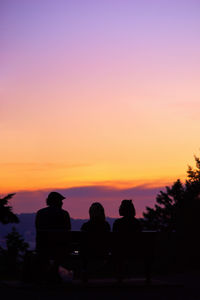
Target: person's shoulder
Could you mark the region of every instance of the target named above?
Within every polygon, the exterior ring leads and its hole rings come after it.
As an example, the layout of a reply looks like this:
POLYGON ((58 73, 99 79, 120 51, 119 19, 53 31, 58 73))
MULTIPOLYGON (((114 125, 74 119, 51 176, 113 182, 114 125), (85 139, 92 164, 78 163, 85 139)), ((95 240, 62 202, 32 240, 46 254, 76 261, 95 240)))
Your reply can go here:
POLYGON ((140 220, 136 218, 134 218, 135 224, 137 228, 138 231, 142 231, 142 224, 140 220))
POLYGON ((123 222, 123 218, 119 218, 115 220, 113 224, 117 225, 123 222))
POLYGON ((83 223, 81 227, 82 232, 83 231, 87 231, 89 226, 90 226, 90 221, 86 221, 88 222, 83 223))
POLYGON ((137 224, 141 224, 141 222, 138 218, 134 218, 134 222, 137 224))
POLYGON ((113 224, 113 231, 118 231, 121 227, 122 221, 123 223, 122 218, 119 218, 115 220, 113 224))
POLYGON ((64 215, 69 216, 69 212, 67 210, 61 209, 61 211, 62 211, 64 215))
POLYGON ((39 209, 36 213, 38 215, 45 213, 49 211, 49 207, 47 207, 39 209))
POLYGON ((108 221, 105 221, 105 226, 107 231, 110 231, 111 229, 110 225, 108 221))

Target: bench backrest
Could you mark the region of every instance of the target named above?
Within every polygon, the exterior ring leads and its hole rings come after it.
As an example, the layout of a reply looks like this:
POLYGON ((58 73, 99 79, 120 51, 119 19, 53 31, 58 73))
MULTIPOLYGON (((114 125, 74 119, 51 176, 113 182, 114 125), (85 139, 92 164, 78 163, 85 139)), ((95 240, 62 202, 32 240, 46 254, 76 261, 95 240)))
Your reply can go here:
POLYGON ((122 233, 118 232, 100 233, 89 233, 78 231, 71 231, 67 232, 57 231, 41 231, 37 232, 36 245, 36 249, 40 250, 41 249, 61 248, 65 247, 71 253, 77 253, 81 252, 90 255, 96 253, 110 253, 118 255, 132 255, 136 256, 153 255, 159 256, 164 251, 168 251, 170 247, 174 249, 174 245, 176 240, 176 233, 143 232, 139 233, 122 233))

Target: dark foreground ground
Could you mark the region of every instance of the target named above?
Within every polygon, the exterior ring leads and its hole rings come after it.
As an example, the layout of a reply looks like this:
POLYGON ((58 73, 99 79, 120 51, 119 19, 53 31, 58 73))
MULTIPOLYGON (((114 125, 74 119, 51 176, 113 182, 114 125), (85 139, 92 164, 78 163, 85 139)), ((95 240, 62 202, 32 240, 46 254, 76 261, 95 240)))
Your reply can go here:
POLYGON ((144 280, 140 279, 141 280, 134 279, 127 281, 119 285, 113 280, 98 280, 90 281, 85 285, 78 281, 73 282, 72 284, 48 285, 39 286, 10 281, 0 281, 0 298, 8 300, 13 299, 29 300, 62 299, 74 300, 79 299, 85 299, 102 300, 107 299, 111 300, 122 299, 144 299, 153 300, 168 299, 172 300, 176 299, 185 300, 185 299, 189 300, 200 299, 200 274, 196 272, 189 272, 186 274, 177 274, 169 277, 155 278, 150 286, 146 286, 144 280))

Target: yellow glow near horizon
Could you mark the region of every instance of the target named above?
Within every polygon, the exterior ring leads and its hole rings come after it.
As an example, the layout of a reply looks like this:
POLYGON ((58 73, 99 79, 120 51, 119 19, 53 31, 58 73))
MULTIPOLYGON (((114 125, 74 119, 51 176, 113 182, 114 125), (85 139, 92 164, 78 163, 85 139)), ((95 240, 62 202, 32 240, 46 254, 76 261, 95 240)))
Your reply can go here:
POLYGON ((85 6, 79 1, 78 7, 70 1, 61 1, 61 7, 55 2, 50 4, 45 0, 41 2, 30 1, 9 5, 5 4, 3 25, 5 44, 2 51, 4 57, 2 65, 4 76, 0 83, 0 137, 0 192, 92 185, 99 185, 103 184, 117 187, 141 184, 154 186, 171 182, 177 178, 184 178, 188 164, 193 164, 193 155, 199 152, 199 140, 200 124, 199 120, 200 102, 199 78, 200 74, 199 61, 200 45, 199 38, 199 20, 197 4, 189 3, 185 6, 175 1, 170 1, 152 9, 153 3, 148 1, 128 1, 126 5, 121 1, 114 1, 110 7, 107 2, 85 6))

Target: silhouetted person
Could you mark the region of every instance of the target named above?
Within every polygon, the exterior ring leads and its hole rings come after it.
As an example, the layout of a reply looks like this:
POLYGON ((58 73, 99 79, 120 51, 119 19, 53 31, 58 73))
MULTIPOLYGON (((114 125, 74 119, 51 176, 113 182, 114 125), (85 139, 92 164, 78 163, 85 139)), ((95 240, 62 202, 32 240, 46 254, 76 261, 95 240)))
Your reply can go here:
POLYGON ((140 232, 141 230, 141 225, 138 219, 135 218, 136 213, 135 208, 132 202, 132 200, 122 200, 121 204, 119 208, 119 215, 123 217, 122 218, 115 220, 114 224, 113 225, 113 231, 116 232, 140 232))
POLYGON ((89 209, 89 214, 90 218, 88 222, 84 223, 81 228, 81 231, 90 232, 108 232, 110 231, 110 227, 109 223, 105 220, 105 214, 103 206, 100 203, 96 202, 92 204, 89 209))
POLYGON ((81 255, 83 264, 82 277, 82 281, 87 281, 87 277, 88 263, 94 259, 100 259, 102 267, 106 264, 108 256, 109 250, 109 237, 108 235, 110 231, 110 227, 109 223, 105 219, 105 214, 103 206, 97 202, 91 205, 89 209, 89 214, 90 218, 88 222, 84 223, 81 228, 83 232, 81 244, 81 255))
POLYGON ((114 245, 113 252, 113 256, 115 264, 117 279, 118 277, 119 283, 126 275, 126 271, 128 267, 128 258, 133 256, 138 257, 137 250, 137 241, 135 245, 132 241, 137 240, 136 235, 141 232, 141 226, 139 221, 135 217, 136 213, 135 208, 131 200, 122 200, 121 204, 119 208, 119 213, 122 217, 116 220, 113 225, 113 247, 114 245))
POLYGON ((49 267, 49 262, 53 260, 53 267, 55 270, 54 274, 58 273, 57 272, 58 266, 64 259, 66 255, 68 248, 67 232, 71 229, 71 225, 69 213, 65 210, 62 209, 63 201, 64 197, 59 193, 55 192, 51 192, 48 196, 46 200, 47 207, 41 209, 37 212, 35 221, 36 231, 36 251, 38 255, 40 268, 39 272, 41 276, 47 276, 47 271, 49 267))
POLYGON ((63 202, 63 198, 64 200, 66 198, 60 194, 56 192, 51 192, 48 196, 46 200, 47 207, 44 208, 39 210, 36 215, 35 223, 36 227, 36 231, 47 230, 62 230, 67 231, 71 229, 71 225, 69 213, 65 210, 62 209, 63 202))

